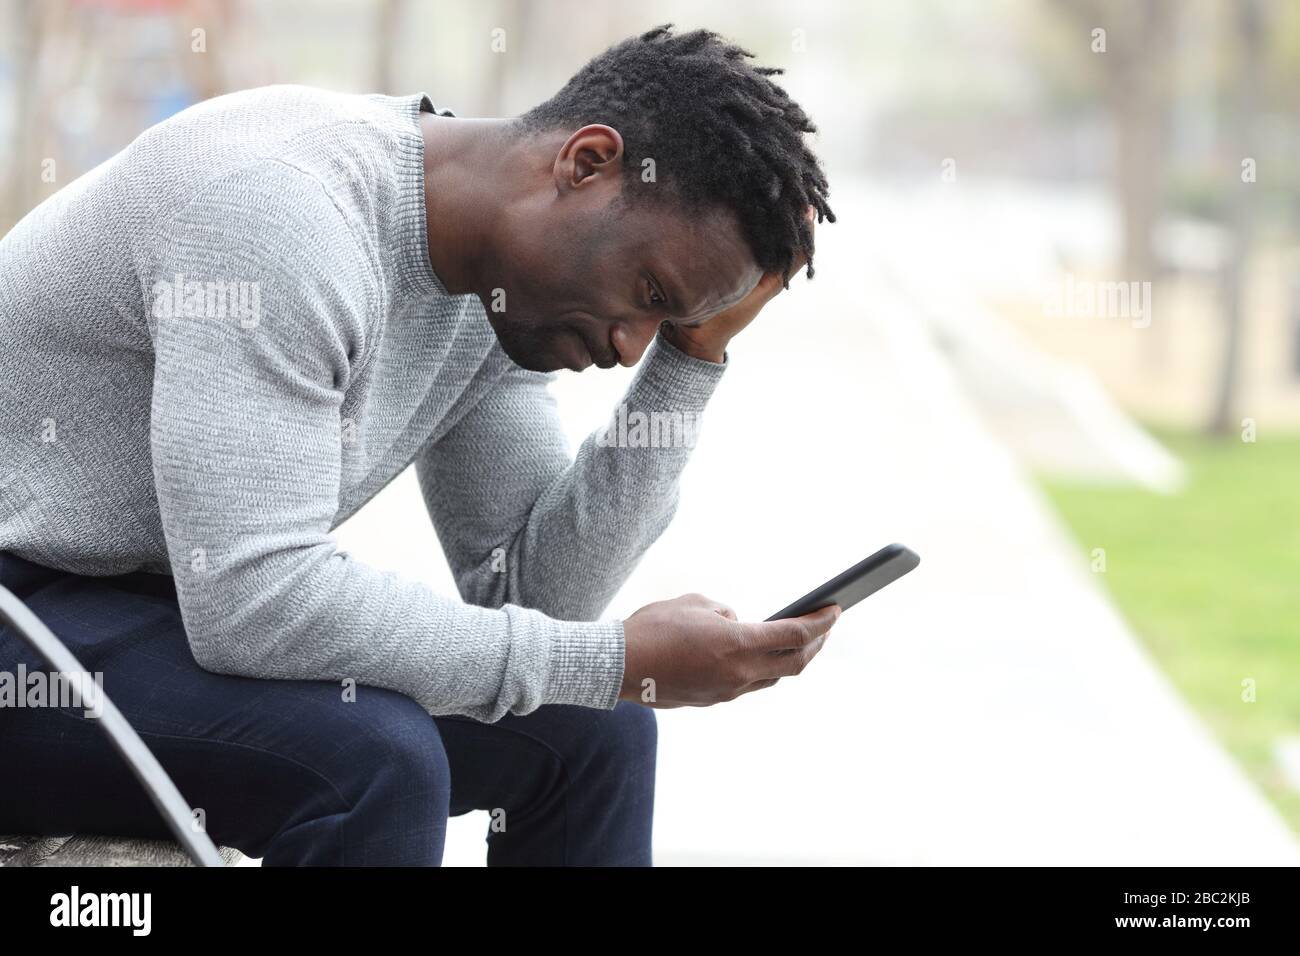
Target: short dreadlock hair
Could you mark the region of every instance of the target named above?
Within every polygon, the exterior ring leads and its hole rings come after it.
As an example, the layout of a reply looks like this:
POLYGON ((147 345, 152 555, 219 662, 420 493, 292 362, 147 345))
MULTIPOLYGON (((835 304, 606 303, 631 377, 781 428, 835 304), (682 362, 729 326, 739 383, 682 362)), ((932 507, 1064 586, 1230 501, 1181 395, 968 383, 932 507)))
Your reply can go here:
POLYGON ((707 29, 674 35, 671 25, 663 25, 613 46, 587 63, 551 98, 517 118, 517 124, 528 133, 600 123, 619 130, 625 149, 623 202, 665 197, 663 184, 657 189, 640 181, 644 159, 653 158, 656 177, 669 187, 667 194, 680 202, 718 205, 734 211, 758 266, 766 272, 779 270, 787 287, 797 252, 806 255, 808 277, 812 277, 813 233, 805 213, 811 205, 818 220, 836 221, 827 199, 829 184, 817 158, 805 143, 803 134, 817 132, 809 117, 770 77, 784 70, 747 63, 754 55, 707 29))

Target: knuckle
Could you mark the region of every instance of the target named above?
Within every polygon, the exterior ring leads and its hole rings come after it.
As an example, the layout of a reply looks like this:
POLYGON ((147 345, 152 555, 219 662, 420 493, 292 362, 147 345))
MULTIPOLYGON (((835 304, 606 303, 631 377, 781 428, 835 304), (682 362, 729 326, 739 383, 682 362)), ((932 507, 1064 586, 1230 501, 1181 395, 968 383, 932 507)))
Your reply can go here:
POLYGON ((816 635, 814 626, 800 619, 791 630, 791 640, 793 645, 802 647, 806 646, 815 639, 816 635))
POLYGON ((733 646, 740 648, 748 648, 756 645, 760 642, 762 634, 752 622, 729 622, 727 629, 733 640, 733 646))

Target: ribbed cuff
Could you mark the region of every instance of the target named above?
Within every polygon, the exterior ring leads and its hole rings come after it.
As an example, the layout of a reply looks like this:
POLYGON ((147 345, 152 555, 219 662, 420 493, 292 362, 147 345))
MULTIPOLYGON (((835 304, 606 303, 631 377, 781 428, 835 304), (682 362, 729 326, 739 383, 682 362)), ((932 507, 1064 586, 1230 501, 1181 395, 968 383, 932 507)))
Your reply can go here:
POLYGON ((548 637, 550 656, 548 672, 542 695, 542 704, 569 704, 611 710, 617 703, 623 680, 625 663, 625 641, 622 621, 572 622, 549 620, 548 637))
POLYGON ((648 354, 640 365, 628 392, 629 398, 635 396, 635 407, 664 411, 702 411, 728 367, 729 361, 724 353, 724 363, 715 363, 686 354, 666 339, 660 330, 656 335, 648 354))

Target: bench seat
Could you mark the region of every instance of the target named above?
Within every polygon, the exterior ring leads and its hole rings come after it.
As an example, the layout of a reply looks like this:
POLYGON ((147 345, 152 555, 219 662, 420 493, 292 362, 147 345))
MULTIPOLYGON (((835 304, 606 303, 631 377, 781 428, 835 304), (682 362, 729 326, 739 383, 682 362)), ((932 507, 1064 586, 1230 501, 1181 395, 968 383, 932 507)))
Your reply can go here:
MULTIPOLYGON (((8 836, 0 835, 0 866, 94 866, 117 867, 152 866, 193 866, 192 862, 180 844, 171 841, 83 835, 62 837, 8 836)), ((238 850, 222 847, 219 851, 227 866, 243 864, 247 860, 238 850)))

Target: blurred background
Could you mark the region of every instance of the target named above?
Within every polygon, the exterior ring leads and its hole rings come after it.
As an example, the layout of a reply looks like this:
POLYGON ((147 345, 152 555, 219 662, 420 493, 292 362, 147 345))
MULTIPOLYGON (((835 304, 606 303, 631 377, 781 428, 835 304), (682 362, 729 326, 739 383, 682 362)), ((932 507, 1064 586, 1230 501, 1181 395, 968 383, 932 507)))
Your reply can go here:
MULTIPOLYGON (((425 93, 462 116, 516 114, 545 98, 606 45, 663 22, 715 29, 787 72, 780 80, 814 118, 839 223, 819 227, 816 279, 796 281, 737 343, 686 479, 679 517, 608 612, 622 616, 649 601, 699 589, 758 619, 893 539, 922 553, 921 569, 845 617, 822 656, 799 679, 711 710, 662 712, 656 850, 660 862, 1053 863, 1296 863, 1300 810, 1300 190, 1300 4, 1283 0, 935 0, 594 3, 589 0, 0 0, 0 234, 43 199, 178 110, 209 96, 276 82, 360 92, 425 93)), ((409 470, 337 534, 348 551, 453 591, 409 470)), ((630 376, 618 370, 561 375, 556 387, 574 443, 605 420, 630 376)), ((485 815, 454 820, 448 863, 481 863, 485 815)))

